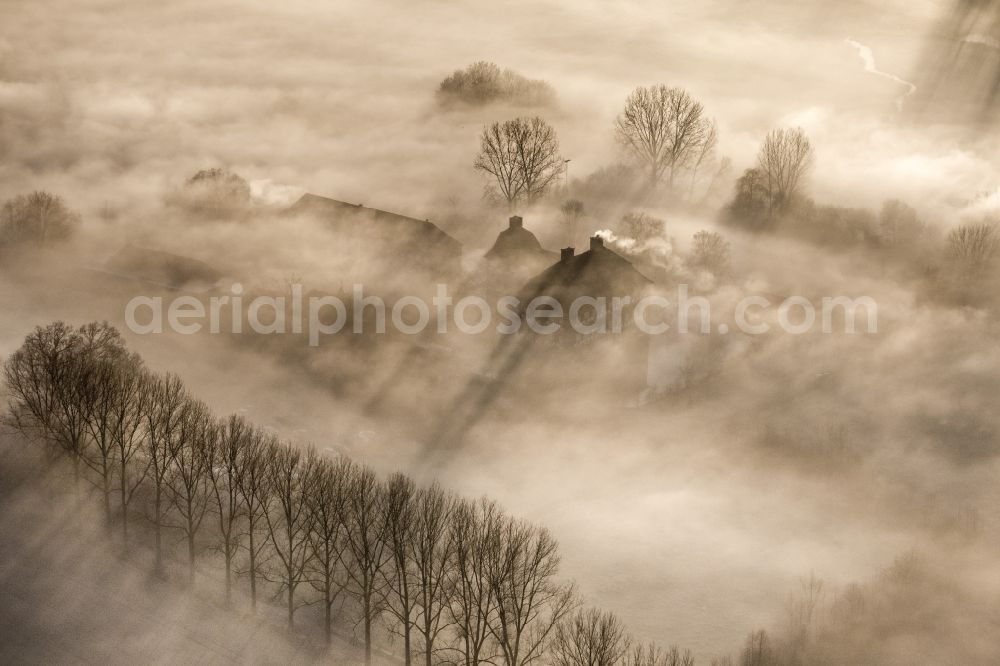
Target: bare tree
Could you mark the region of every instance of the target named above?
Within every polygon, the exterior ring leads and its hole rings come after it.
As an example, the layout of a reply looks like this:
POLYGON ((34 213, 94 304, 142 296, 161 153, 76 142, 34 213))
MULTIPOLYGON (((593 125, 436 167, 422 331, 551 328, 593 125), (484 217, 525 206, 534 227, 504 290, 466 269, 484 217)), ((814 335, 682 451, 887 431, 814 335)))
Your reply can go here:
POLYGON ((448 625, 446 615, 452 599, 452 590, 449 584, 448 575, 454 563, 454 544, 452 540, 449 525, 456 501, 453 496, 444 492, 438 485, 418 490, 414 503, 413 529, 410 544, 411 558, 415 569, 416 597, 416 627, 423 641, 424 666, 432 666, 438 637, 448 625))
POLYGON ((538 116, 528 119, 522 118, 514 119, 512 129, 517 151, 517 163, 523 185, 523 193, 529 203, 533 202, 545 194, 549 187, 558 180, 564 170, 564 162, 559 153, 559 143, 554 129, 538 116))
POLYGON ((7 423, 30 440, 38 439, 47 444, 57 444, 58 434, 54 428, 54 411, 56 407, 55 380, 62 368, 61 358, 70 352, 72 329, 60 321, 44 328, 38 327, 27 336, 21 347, 14 351, 3 364, 4 381, 9 394, 7 423))
POLYGON ((348 495, 345 508, 346 568, 349 580, 349 590, 361 605, 361 620, 363 625, 365 649, 365 664, 372 664, 372 625, 382 612, 385 587, 384 567, 390 566, 391 555, 387 539, 387 522, 385 518, 385 489, 371 469, 359 467, 354 470, 348 489, 348 495))
POLYGON ((416 507, 414 501, 416 490, 413 480, 399 472, 388 479, 385 490, 385 509, 386 531, 390 564, 381 571, 386 578, 386 609, 396 620, 403 639, 404 663, 408 666, 412 663, 412 639, 417 603, 417 575, 412 557, 412 547, 416 507))
POLYGON ((233 564, 240 544, 240 525, 244 515, 244 500, 240 490, 246 459, 243 453, 248 446, 252 433, 252 426, 239 416, 232 414, 221 427, 217 446, 211 451, 213 455, 208 468, 211 510, 217 518, 220 542, 219 548, 223 554, 225 573, 225 598, 227 606, 231 604, 233 564))
POLYGON ((189 399, 180 377, 169 374, 161 377, 154 377, 142 387, 147 394, 144 399, 147 406, 145 414, 146 422, 145 437, 142 443, 143 452, 148 463, 147 476, 153 483, 152 512, 151 520, 154 527, 155 570, 158 575, 164 574, 163 561, 162 532, 165 525, 170 496, 168 482, 171 469, 171 453, 176 447, 185 405, 189 399))
POLYGON ((562 584, 556 580, 560 559, 557 544, 548 531, 519 521, 508 519, 502 525, 499 548, 493 552, 488 564, 488 574, 496 604, 496 610, 490 630, 500 649, 504 664, 508 666, 522 666, 533 663, 542 658, 545 646, 556 626, 574 608, 575 596, 572 585, 562 584))
POLYGON ((503 74, 501 68, 494 63, 486 61, 478 61, 469 65, 463 70, 457 70, 440 83, 437 93, 439 101, 445 104, 452 102, 461 102, 477 105, 484 105, 504 97, 501 81, 503 74))
MULTIPOLYGON (((714 120, 709 120, 705 128, 704 136, 697 146, 690 161, 690 174, 689 199, 694 199, 695 191, 702 169, 710 167, 716 160, 715 153, 718 143, 718 126, 714 120)), ((712 184, 710 181, 708 190, 712 184)))
POLYGON ((273 551, 278 560, 277 575, 287 603, 287 621, 289 630, 294 628, 294 614, 296 609, 295 594, 298 587, 305 579, 310 556, 310 539, 311 529, 307 498, 312 492, 311 485, 315 478, 313 471, 316 459, 315 452, 310 448, 304 454, 300 449, 288 446, 279 446, 268 469, 268 481, 269 491, 273 500, 271 510, 264 513, 273 551))
POLYGON ((501 195, 511 208, 522 197, 530 203, 540 198, 561 175, 564 163, 559 154, 559 143, 554 129, 539 117, 528 118, 520 117, 500 123, 494 123, 485 127, 480 139, 480 151, 474 162, 475 168, 492 176, 501 195))
POLYGON ((115 398, 112 408, 112 439, 115 450, 122 529, 123 551, 128 552, 128 510, 136 493, 144 481, 151 467, 151 462, 141 456, 144 439, 147 435, 145 428, 147 415, 152 408, 149 386, 154 380, 142 365, 141 358, 131 353, 118 367, 115 377, 115 398))
POLYGON ((484 663, 492 663, 494 656, 490 650, 491 628, 496 612, 496 598, 490 575, 491 562, 497 557, 501 547, 501 530, 504 517, 496 503, 483 498, 474 502, 459 500, 453 512, 450 527, 450 537, 454 550, 454 564, 452 568, 450 585, 453 590, 453 599, 449 611, 457 636, 460 662, 466 666, 478 666, 484 663))
MULTIPOLYGON (((594 610, 576 613, 574 587, 558 581, 559 556, 556 542, 546 530, 506 517, 493 501, 464 502, 434 486, 418 490, 411 479, 398 473, 383 485, 370 469, 355 466, 347 460, 319 461, 313 452, 284 446, 237 416, 219 424, 204 404, 189 397, 178 377, 149 374, 138 356, 128 353, 116 330, 105 324, 76 329, 59 323, 34 332, 3 366, 15 419, 31 437, 62 438, 65 405, 85 405, 78 413, 94 420, 79 427, 73 436, 110 441, 109 465, 117 467, 123 524, 134 489, 147 477, 155 488, 154 521, 157 526, 157 570, 161 570, 159 527, 165 524, 161 496, 166 495, 188 544, 189 579, 194 579, 197 535, 207 513, 217 514, 226 568, 227 603, 230 597, 232 560, 241 543, 240 526, 245 523, 250 536, 251 572, 257 572, 254 520, 266 522, 274 556, 280 561, 280 580, 287 599, 289 629, 293 627, 296 587, 307 581, 324 594, 327 640, 331 632, 333 603, 348 586, 360 602, 365 626, 366 662, 372 662, 372 623, 387 609, 401 624, 408 665, 413 651, 413 635, 423 638, 425 663, 433 663, 438 638, 449 626, 455 629, 462 664, 522 666, 542 661, 551 645, 553 662, 562 665, 691 666, 691 653, 642 647, 630 651, 623 627, 613 615, 594 610), (80 383, 75 372, 92 372, 80 383), (72 387, 62 398, 57 390, 72 387)), ((749 639, 744 661, 749 666, 773 664, 767 636, 760 631, 749 639)), ((822 587, 811 578, 799 617, 812 618, 822 587)))
POLYGON ((517 148, 508 125, 514 121, 503 123, 496 122, 484 127, 480 140, 480 151, 474 162, 474 168, 491 175, 500 194, 511 209, 521 194, 523 186, 517 160, 517 148))
POLYGON ((447 105, 458 103, 481 106, 494 102, 501 101, 523 106, 549 106, 555 103, 555 92, 547 82, 540 80, 531 80, 509 69, 502 69, 492 62, 480 61, 467 66, 464 70, 457 70, 441 82, 437 91, 437 97, 440 104, 447 105))
POLYGON ((880 243, 885 247, 891 249, 909 246, 915 243, 924 232, 924 225, 920 220, 915 210, 904 202, 897 199, 891 199, 884 202, 878 218, 878 235, 880 243))
POLYGON ((813 163, 813 150, 809 140, 801 128, 780 128, 771 131, 766 137, 758 155, 758 168, 764 179, 769 197, 770 212, 785 210, 800 190, 803 180, 813 163))
POLYGON ((69 237, 79 225, 80 216, 68 208, 62 198, 44 191, 36 191, 29 194, 18 196, 6 202, 0 212, 0 245, 11 243, 32 243, 42 247, 69 237))
POLYGON ((251 199, 250 187, 245 179, 238 174, 220 168, 201 169, 187 180, 176 198, 178 202, 192 210, 207 213, 221 213, 238 210, 249 206, 251 199))
MULTIPOLYGON (((461 664, 521 666, 542 662, 551 646, 551 659, 559 665, 692 666, 691 653, 642 647, 632 650, 618 618, 595 610, 573 614, 576 604, 573 586, 557 580, 560 559, 556 542, 547 530, 507 517, 491 500, 463 501, 436 486, 418 490, 411 479, 398 473, 382 484, 371 470, 343 460, 319 460, 313 451, 286 447, 236 415, 220 424, 204 404, 189 397, 178 377, 152 375, 137 355, 129 354, 116 330, 103 323, 75 329, 56 323, 31 334, 3 366, 14 420, 27 435, 47 441, 84 441, 80 456, 99 455, 85 448, 87 439, 109 441, 106 464, 117 470, 123 525, 135 490, 147 478, 153 487, 158 572, 162 571, 160 527, 177 527, 187 540, 189 580, 194 582, 197 542, 203 520, 210 513, 217 516, 226 572, 226 600, 230 602, 233 558, 248 535, 252 597, 256 603, 257 556, 269 545, 287 605, 289 629, 293 628, 297 588, 306 581, 323 594, 328 642, 332 631, 332 606, 346 588, 358 600, 364 621, 366 663, 372 663, 372 624, 386 610, 399 621, 408 665, 421 638, 425 665, 434 664, 443 632, 453 628, 461 664), (67 410, 84 422, 66 435, 67 410)), ((762 632, 747 655, 768 646, 762 632)), ((809 615, 818 603, 818 593, 810 596, 809 615)), ((772 662, 745 662, 757 666, 772 662)))
POLYGON ((798 592, 789 596, 786 606, 788 625, 788 634, 786 638, 787 648, 794 654, 799 655, 805 650, 810 639, 817 619, 817 614, 824 592, 824 582, 812 572, 809 577, 800 579, 800 586, 798 592))
POLYGON ((248 556, 248 566, 247 573, 250 580, 251 602, 252 607, 256 612, 258 596, 258 579, 262 562, 263 551, 267 544, 267 518, 272 500, 271 486, 269 482, 270 468, 274 462, 281 447, 275 438, 254 427, 250 432, 241 453, 241 473, 238 486, 245 512, 246 537, 248 556))
POLYGON ((127 356, 123 339, 118 331, 106 323, 100 324, 95 322, 81 326, 78 332, 80 339, 79 351, 72 357, 76 370, 73 381, 68 383, 64 389, 73 393, 72 400, 77 401, 85 414, 88 434, 92 445, 80 459, 98 475, 104 510, 106 528, 110 532, 112 525, 112 511, 111 504, 113 467, 115 463, 113 430, 119 394, 118 377, 127 356))
POLYGON ((342 564, 345 549, 344 518, 343 514, 349 483, 353 473, 353 464, 345 458, 339 458, 334 462, 319 458, 313 468, 314 479, 310 484, 311 491, 306 498, 310 529, 310 556, 307 571, 307 578, 312 586, 321 593, 324 610, 324 634, 328 645, 332 639, 332 616, 333 606, 340 597, 346 585, 345 575, 342 564))
POLYGON ((666 661, 662 662, 662 666, 694 666, 695 662, 694 656, 690 650, 686 649, 682 651, 676 646, 671 646, 667 652, 668 657, 666 661))
POLYGON ((56 322, 43 328, 39 327, 27 336, 21 347, 10 356, 4 366, 6 384, 10 393, 10 411, 12 424, 27 436, 42 437, 45 441, 53 443, 69 458, 72 466, 76 496, 80 499, 80 465, 88 443, 87 436, 88 420, 85 405, 79 400, 74 388, 79 386, 79 373, 82 366, 76 359, 80 348, 80 337, 73 328, 61 322, 56 322))
POLYGON ((616 135, 619 141, 646 170, 649 184, 655 188, 666 175, 670 191, 680 171, 690 166, 710 151, 706 144, 715 142, 714 123, 705 116, 703 106, 682 89, 659 85, 637 88, 626 98, 625 106, 615 123, 616 135))
POLYGON ((218 427, 204 403, 188 398, 182 406, 177 431, 177 436, 171 440, 168 454, 169 468, 166 478, 166 484, 171 504, 179 518, 179 522, 173 526, 182 532, 187 542, 189 583, 193 583, 195 574, 197 535, 209 508, 209 473, 219 436, 218 427))
POLYGON ((641 242, 665 238, 666 234, 666 223, 661 219, 640 211, 632 211, 623 216, 619 227, 621 234, 641 242))
POLYGON ((746 170, 736 183, 734 199, 729 207, 729 213, 733 219, 745 225, 755 228, 765 227, 771 220, 771 197, 765 176, 759 167, 746 170))
POLYGON ((624 626, 615 614, 594 609, 575 611, 556 626, 551 648, 551 662, 557 666, 618 666, 627 653, 630 641, 624 626))
POLYGON ((748 635, 740 657, 740 666, 772 666, 774 663, 774 653, 769 636, 765 630, 758 630, 748 635))
POLYGON ((623 661, 623 666, 694 666, 695 660, 690 650, 681 651, 676 645, 665 650, 653 643, 643 644, 635 644, 623 661))
POLYGON ((1000 237, 994 225, 986 223, 964 225, 953 229, 948 236, 948 247, 951 259, 962 269, 972 274, 982 273, 991 265, 1000 247, 1000 237))
POLYGON ((45 328, 37 328, 5 365, 5 376, 13 398, 11 410, 15 426, 27 434, 33 432, 57 443, 72 460, 76 491, 79 498, 80 463, 97 472, 102 493, 106 528, 111 529, 111 477, 113 469, 110 412, 114 390, 112 380, 116 364, 125 355, 124 344, 118 331, 107 324, 89 324, 74 330, 60 321, 45 328))
POLYGON ((65 387, 65 390, 73 391, 86 415, 87 430, 91 445, 85 448, 81 460, 98 475, 104 513, 106 530, 110 533, 112 526, 111 485, 113 458, 111 430, 111 410, 114 399, 113 375, 114 371, 112 362, 90 362, 81 355, 75 359, 78 371, 73 385, 65 387))
POLYGON ((730 247, 728 242, 717 232, 702 230, 694 234, 692 246, 688 259, 688 263, 692 268, 709 271, 717 275, 724 273, 728 270, 730 258, 730 247))

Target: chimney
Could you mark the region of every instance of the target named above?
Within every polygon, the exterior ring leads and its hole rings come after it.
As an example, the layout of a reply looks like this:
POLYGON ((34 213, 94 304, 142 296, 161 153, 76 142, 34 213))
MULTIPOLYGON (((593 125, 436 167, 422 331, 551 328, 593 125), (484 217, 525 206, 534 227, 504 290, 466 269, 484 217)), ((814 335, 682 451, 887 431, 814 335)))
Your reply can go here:
POLYGON ((595 235, 590 238, 590 247, 591 251, 604 248, 604 240, 600 235, 595 235))
POLYGON ((571 247, 561 248, 560 258, 560 262, 565 262, 574 257, 575 252, 575 248, 571 247))
POLYGON ((509 229, 519 229, 523 228, 523 221, 521 217, 516 215, 509 218, 509 229))

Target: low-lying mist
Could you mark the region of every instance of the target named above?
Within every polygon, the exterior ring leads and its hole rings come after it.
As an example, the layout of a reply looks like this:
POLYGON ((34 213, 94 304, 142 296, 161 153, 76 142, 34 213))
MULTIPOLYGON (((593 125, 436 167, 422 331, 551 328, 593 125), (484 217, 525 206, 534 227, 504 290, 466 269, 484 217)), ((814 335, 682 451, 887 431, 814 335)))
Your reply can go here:
MULTIPOLYGON (((637 638, 692 648, 700 664, 729 654, 748 666, 745 638, 763 627, 775 655, 802 638, 786 629, 807 578, 823 579, 805 663, 995 663, 997 626, 999 418, 993 406, 999 383, 997 267, 970 278, 950 265, 948 233, 964 223, 995 222, 999 209, 996 123, 934 112, 953 88, 924 81, 922 64, 940 50, 945 7, 933 2, 682 2, 660 7, 644 3, 370 3, 363 8, 312 2, 176 2, 161 6, 90 1, 15 4, 0 32, 0 201, 41 188, 58 194, 83 217, 76 234, 62 245, 0 254, 0 358, 8 358, 37 324, 108 320, 155 371, 174 372, 218 414, 240 413, 292 442, 347 454, 385 474, 400 471, 472 497, 487 495, 515 515, 549 527, 561 546, 564 570, 590 602, 617 613, 637 638), (505 367, 497 335, 333 336, 314 349, 295 336, 134 334, 124 324, 125 303, 136 295, 171 297, 189 290, 110 270, 108 260, 129 244, 202 261, 223 277, 201 295, 228 294, 236 281, 250 294, 283 294, 293 282, 322 294, 343 294, 359 279, 390 294, 432 295, 433 282, 388 269, 377 248, 344 242, 321 221, 282 214, 304 191, 430 221, 463 244, 462 274, 450 283, 459 294, 477 291, 483 255, 516 212, 546 249, 584 248, 594 232, 665 290, 685 283, 712 305, 711 335, 670 333, 650 339, 638 387, 618 380, 622 364, 598 352, 531 349, 505 367), (628 161, 612 126, 630 89, 661 83, 690 89, 718 124, 718 179, 683 204, 619 186, 628 161), (565 171, 549 197, 509 209, 484 196, 485 179, 472 168, 484 124, 540 114, 557 130, 565 171), (729 203, 769 129, 802 127, 816 153, 806 188, 810 202, 762 232, 734 222, 729 203), (869 297, 877 303, 877 333, 717 334, 742 297, 761 296, 776 305, 793 294, 818 303, 825 297, 869 297), (434 93, 451 73, 484 59, 551 86, 556 102, 529 106, 515 96, 481 104, 441 104, 434 93), (896 252, 801 222, 835 220, 851 232, 856 218, 876 229, 884 200, 911 205, 924 228, 920 241, 896 252), (187 178, 209 167, 224 167, 248 180, 252 200, 237 210, 195 211, 177 201, 187 178), (691 261, 696 232, 719 232, 727 242, 728 265, 711 271, 691 261), (632 212, 663 220, 663 231, 642 239, 622 220, 632 212), (571 226, 562 205, 580 199, 586 212, 571 226), (872 67, 847 39, 872 49, 872 67)), ((65 500, 46 502, 35 488, 7 494, 3 534, 16 535, 2 576, 16 609, 38 608, 17 621, 27 636, 92 634, 87 623, 65 625, 61 597, 107 595, 130 628, 149 642, 68 647, 65 637, 44 654, 25 643, 4 643, 11 658, 141 660, 157 649, 165 661, 184 660, 204 635, 229 637, 223 660, 285 661, 293 648, 176 590, 152 589, 137 571, 111 568, 79 527, 70 554, 51 555, 65 500), (46 570, 65 567, 68 589, 46 570)))

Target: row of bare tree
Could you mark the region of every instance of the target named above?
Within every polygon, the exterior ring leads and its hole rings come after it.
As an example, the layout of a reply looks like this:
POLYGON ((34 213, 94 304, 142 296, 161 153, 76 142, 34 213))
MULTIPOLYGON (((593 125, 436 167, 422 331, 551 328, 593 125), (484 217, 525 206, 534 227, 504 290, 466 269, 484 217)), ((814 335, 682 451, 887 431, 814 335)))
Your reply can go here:
POLYGON ((199 558, 210 547, 222 556, 227 606, 231 601, 237 574, 246 579, 253 609, 267 589, 283 600, 290 630, 303 604, 322 604, 326 639, 331 640, 335 626, 352 620, 363 632, 366 663, 371 663, 377 626, 401 639, 403 662, 519 665, 538 663, 597 666, 679 666, 693 663, 689 653, 633 644, 614 615, 581 609, 574 586, 559 579, 559 546, 547 530, 506 515, 494 501, 463 499, 437 486, 419 487, 401 473, 382 480, 371 469, 342 457, 332 458, 282 443, 272 434, 236 415, 220 420, 186 390, 178 376, 153 373, 126 346, 117 330, 105 323, 74 327, 58 322, 34 330, 2 366, 10 401, 10 422, 30 441, 46 443, 45 450, 71 462, 78 498, 83 483, 91 482, 101 498, 109 538, 118 523, 123 550, 129 552, 129 523, 143 517, 149 521, 156 573, 165 575, 169 562, 166 538, 180 534, 185 545, 188 581, 193 583, 199 558))

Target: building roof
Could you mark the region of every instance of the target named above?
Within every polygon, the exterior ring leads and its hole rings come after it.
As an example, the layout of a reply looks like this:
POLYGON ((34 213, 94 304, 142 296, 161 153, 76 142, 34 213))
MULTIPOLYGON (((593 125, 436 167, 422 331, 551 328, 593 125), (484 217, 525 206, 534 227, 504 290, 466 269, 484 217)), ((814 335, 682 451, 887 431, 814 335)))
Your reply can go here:
POLYGON ((528 282, 522 290, 521 298, 523 304, 538 296, 547 295, 561 300, 585 296, 635 295, 653 284, 627 260, 605 246, 602 238, 596 236, 591 239, 589 250, 577 255, 572 248, 564 249, 558 261, 528 282))
POLYGON ((430 241, 449 251, 457 253, 461 253, 461 243, 428 220, 422 220, 394 213, 307 193, 285 211, 290 215, 308 215, 316 217, 325 217, 339 231, 361 231, 366 234, 373 234, 396 239, 403 242, 419 239, 430 241), (356 228, 363 224, 367 227, 363 229, 356 228))
POLYGON ((503 259, 530 256, 554 260, 559 254, 544 249, 534 234, 530 231, 524 228, 522 218, 518 216, 514 216, 509 219, 509 227, 500 232, 493 246, 484 256, 488 259, 503 259))

